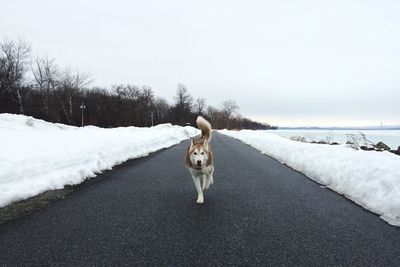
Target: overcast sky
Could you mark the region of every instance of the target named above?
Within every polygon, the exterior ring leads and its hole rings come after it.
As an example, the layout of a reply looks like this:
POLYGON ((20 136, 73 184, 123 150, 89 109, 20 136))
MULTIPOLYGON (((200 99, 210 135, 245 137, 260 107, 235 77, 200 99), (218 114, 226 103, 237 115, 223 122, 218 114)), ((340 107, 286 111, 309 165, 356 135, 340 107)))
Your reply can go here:
POLYGON ((238 101, 241 115, 262 121, 283 126, 371 125, 386 124, 400 124, 400 1, 367 0, 321 1, 263 1, 201 0, 193 1, 145 0, 141 1, 57 0, 0 0, 0 34, 10 39, 24 38, 30 44, 35 55, 47 55, 54 58, 59 66, 67 66, 85 72, 90 72, 95 81, 92 85, 107 86, 117 83, 131 83, 151 86, 157 96, 163 96, 171 102, 178 83, 185 84, 194 97, 205 97, 208 104, 218 106, 228 98, 238 101))

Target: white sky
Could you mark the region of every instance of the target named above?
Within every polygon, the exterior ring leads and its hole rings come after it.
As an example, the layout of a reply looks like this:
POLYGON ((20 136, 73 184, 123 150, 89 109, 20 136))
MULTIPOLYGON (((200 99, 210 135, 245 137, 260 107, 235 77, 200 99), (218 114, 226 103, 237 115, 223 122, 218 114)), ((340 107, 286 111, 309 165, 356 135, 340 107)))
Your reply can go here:
POLYGON ((375 0, 309 1, 196 0, 192 1, 146 0, 142 1, 46 0, 0 0, 0 34, 10 39, 23 38, 30 43, 35 54, 52 56, 60 66, 67 66, 90 73, 95 80, 93 85, 108 86, 117 83, 130 83, 152 86, 156 95, 164 97, 171 101, 178 83, 184 83, 195 97, 204 97, 210 105, 218 106, 228 98, 238 101, 241 115, 280 126, 314 125, 327 126, 361 125, 400 124, 400 1, 375 0))

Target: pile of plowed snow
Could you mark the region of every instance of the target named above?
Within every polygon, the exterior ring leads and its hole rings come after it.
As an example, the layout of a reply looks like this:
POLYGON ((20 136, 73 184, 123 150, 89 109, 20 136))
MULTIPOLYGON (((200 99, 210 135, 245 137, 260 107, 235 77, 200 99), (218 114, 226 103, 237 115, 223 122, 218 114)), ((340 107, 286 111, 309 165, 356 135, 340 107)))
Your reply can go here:
POLYGON ((26 116, 10 114, 0 114, 0 208, 14 202, 34 196, 47 190, 58 189, 62 188, 66 185, 79 184, 84 180, 127 160, 145 156, 152 152, 169 147, 200 133, 197 129, 188 126, 184 127, 165 124, 152 127, 124 127, 107 129, 92 126, 76 127, 52 123, 26 116))

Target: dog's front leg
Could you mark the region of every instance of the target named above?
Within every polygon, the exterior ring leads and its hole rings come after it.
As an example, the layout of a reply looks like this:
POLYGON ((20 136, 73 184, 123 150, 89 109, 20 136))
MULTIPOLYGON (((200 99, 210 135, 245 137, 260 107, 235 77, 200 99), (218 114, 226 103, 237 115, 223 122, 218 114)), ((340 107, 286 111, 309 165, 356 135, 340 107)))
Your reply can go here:
POLYGON ((204 189, 202 190, 207 190, 209 188, 212 177, 212 175, 208 174, 204 176, 206 177, 205 182, 204 189))
POLYGON ((213 179, 214 168, 213 170, 212 168, 209 174, 206 174, 206 184, 205 189, 207 190, 212 183, 213 185, 214 180, 213 179))
POLYGON ((204 190, 208 189, 207 184, 207 176, 206 175, 202 175, 202 191, 206 191, 204 190))
POLYGON ((198 197, 196 202, 199 204, 202 204, 204 201, 203 193, 202 191, 200 177, 199 177, 192 175, 193 180, 198 194, 198 197))

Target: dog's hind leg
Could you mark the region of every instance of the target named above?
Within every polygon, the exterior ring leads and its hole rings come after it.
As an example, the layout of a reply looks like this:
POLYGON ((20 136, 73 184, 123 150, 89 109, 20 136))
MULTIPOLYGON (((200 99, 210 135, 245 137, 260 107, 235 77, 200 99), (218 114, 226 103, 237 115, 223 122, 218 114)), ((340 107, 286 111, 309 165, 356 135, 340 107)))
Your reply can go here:
POLYGON ((201 188, 201 184, 200 177, 192 176, 194 182, 198 195, 197 201, 195 201, 199 204, 202 204, 204 201, 203 193, 201 188))

